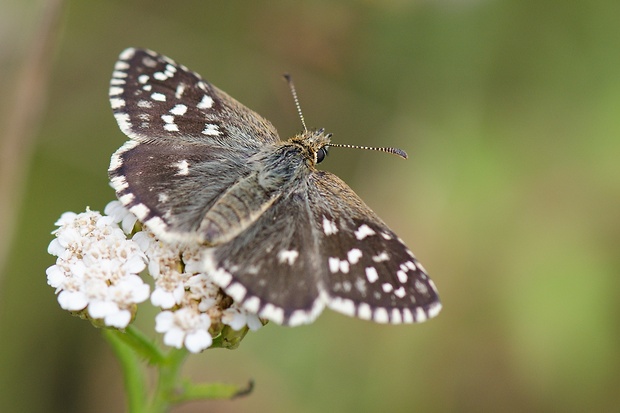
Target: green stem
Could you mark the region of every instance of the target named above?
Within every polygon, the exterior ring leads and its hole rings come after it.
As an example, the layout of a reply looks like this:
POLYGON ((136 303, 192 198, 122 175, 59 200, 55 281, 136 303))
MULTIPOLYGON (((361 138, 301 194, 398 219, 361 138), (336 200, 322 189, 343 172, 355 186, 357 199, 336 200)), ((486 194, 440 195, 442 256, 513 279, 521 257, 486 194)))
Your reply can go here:
POLYGON ((166 360, 166 355, 154 344, 150 338, 145 335, 138 329, 132 326, 126 327, 125 334, 119 332, 119 338, 132 348, 137 354, 146 359, 149 364, 154 365, 163 364, 166 360))
POLYGON ((140 361, 136 355, 132 346, 123 339, 124 333, 120 331, 111 329, 102 329, 104 338, 109 342, 113 351, 119 360, 124 380, 127 397, 128 409, 129 413, 147 413, 146 406, 147 396, 146 387, 143 379, 144 375, 140 365, 140 361))
POLYGON ((175 403, 176 393, 182 390, 178 387, 179 375, 182 365, 188 354, 187 350, 183 349, 172 349, 165 358, 164 362, 158 365, 159 373, 157 385, 150 409, 150 413, 163 413, 167 412, 170 406, 175 403))
MULTIPOLYGON (((129 413, 167 413, 173 405, 192 400, 219 399, 229 399, 247 394, 252 390, 253 382, 244 388, 232 385, 218 383, 204 384, 194 384, 190 382, 181 382, 179 377, 182 366, 189 353, 186 349, 173 349, 165 354, 147 337, 140 331, 134 327, 128 327, 125 332, 113 329, 102 328, 104 336, 110 344, 120 363, 126 389, 128 408, 129 413), (150 396, 147 387, 144 369, 141 365, 141 360, 145 360, 157 370, 158 375, 157 382, 154 392, 150 396)), ((246 331, 230 334, 222 334, 220 345, 225 348, 235 348, 246 331)))

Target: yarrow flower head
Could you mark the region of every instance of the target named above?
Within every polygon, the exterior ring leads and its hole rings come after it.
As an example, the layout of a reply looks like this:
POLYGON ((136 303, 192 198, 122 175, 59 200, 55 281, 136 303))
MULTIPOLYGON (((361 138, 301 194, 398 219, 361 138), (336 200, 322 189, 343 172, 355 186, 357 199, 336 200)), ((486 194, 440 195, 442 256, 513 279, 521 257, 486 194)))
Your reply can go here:
POLYGON ((80 214, 70 212, 63 214, 56 224, 59 228, 53 233, 57 236, 49 245, 48 252, 58 257, 56 264, 47 270, 48 284, 55 288, 62 308, 97 321, 111 327, 125 328, 135 316, 137 305, 149 298, 150 287, 137 275, 146 268, 152 278, 154 287, 150 297, 151 304, 163 310, 156 317, 155 331, 163 334, 164 344, 178 348, 184 347, 194 354, 212 346, 214 338, 219 341, 219 345, 230 348, 236 347, 247 331, 259 329, 263 324, 256 314, 250 313, 231 300, 202 268, 200 248, 183 247, 160 242, 148 229, 136 226, 137 218, 117 201, 112 201, 105 208, 105 215, 89 210, 80 214), (131 235, 135 227, 140 230, 131 235))
POLYGON ((62 308, 102 322, 107 326, 122 328, 126 327, 134 316, 137 304, 148 299, 150 288, 138 275, 146 266, 146 257, 135 242, 127 239, 112 217, 102 215, 98 212, 88 210, 82 214, 64 213, 56 223, 59 228, 53 233, 57 236, 49 245, 48 252, 58 257, 55 265, 47 269, 48 284, 56 289, 58 301, 62 308))

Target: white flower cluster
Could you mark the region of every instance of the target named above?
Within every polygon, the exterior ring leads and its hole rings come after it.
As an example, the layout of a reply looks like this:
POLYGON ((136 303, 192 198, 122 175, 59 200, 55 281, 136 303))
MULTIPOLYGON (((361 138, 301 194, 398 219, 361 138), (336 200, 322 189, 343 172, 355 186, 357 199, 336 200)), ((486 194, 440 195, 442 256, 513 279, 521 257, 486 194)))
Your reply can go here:
POLYGON ((98 312, 93 313, 92 307, 98 307, 90 297, 100 296, 105 289, 101 284, 112 286, 110 279, 103 276, 99 267, 118 268, 115 280, 138 278, 139 282, 134 281, 134 301, 128 306, 129 301, 117 303, 118 308, 135 308, 135 304, 148 299, 149 289, 136 274, 147 268, 154 281, 154 288, 150 298, 152 304, 163 309, 156 317, 156 331, 164 334, 164 343, 177 348, 185 347, 192 352, 199 352, 211 346, 213 334, 220 334, 224 324, 237 331, 246 327, 255 331, 263 325, 257 315, 249 313, 236 303, 230 303, 230 298, 224 295, 208 274, 201 272, 200 251, 162 243, 145 227, 128 240, 124 232, 130 234, 137 219, 116 200, 105 206, 106 217, 91 211, 81 214, 65 213, 57 223, 61 227, 54 232, 57 238, 50 244, 49 252, 59 257, 56 265, 48 268, 48 283, 57 289, 59 302, 63 308, 73 311, 87 309, 92 318, 104 319, 106 325, 125 328, 136 312, 130 313, 126 323, 111 323, 98 312), (101 251, 111 244, 117 245, 114 250, 101 251), (108 263, 109 257, 114 257, 113 265, 108 263), (119 276, 120 268, 127 272, 119 276), (121 244, 126 249, 120 252, 121 244), (88 284, 82 281, 88 279, 88 284))
POLYGON ((96 320, 102 320, 105 325, 120 328, 126 327, 135 315, 135 305, 146 300, 149 295, 149 287, 138 275, 146 266, 146 257, 135 242, 128 240, 112 217, 102 215, 98 212, 88 210, 80 214, 68 212, 63 214, 56 224, 59 228, 54 233, 57 237, 49 244, 48 252, 58 257, 55 265, 47 269, 47 283, 56 289, 59 303, 63 309, 75 312, 86 310, 89 317, 96 320))
POLYGON ((148 270, 155 283, 155 287, 151 297, 151 303, 164 310, 156 316, 156 331, 164 334, 164 344, 178 348, 185 346, 190 352, 199 352, 212 345, 210 330, 218 330, 216 323, 229 325, 237 331, 247 326, 252 330, 256 330, 262 326, 258 316, 247 312, 234 303, 228 307, 224 302, 226 297, 208 274, 201 272, 199 249, 182 248, 158 241, 152 233, 146 229, 135 234, 133 240, 138 243, 149 259, 148 270))

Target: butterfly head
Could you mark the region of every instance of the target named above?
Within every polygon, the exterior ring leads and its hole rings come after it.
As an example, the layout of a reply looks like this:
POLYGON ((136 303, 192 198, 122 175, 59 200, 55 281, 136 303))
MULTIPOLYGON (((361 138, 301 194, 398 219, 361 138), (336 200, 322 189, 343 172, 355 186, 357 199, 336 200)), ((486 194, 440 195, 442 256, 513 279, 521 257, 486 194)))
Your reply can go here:
POLYGON ((314 130, 306 130, 302 133, 295 136, 288 140, 289 142, 301 148, 302 153, 312 167, 313 166, 323 161, 327 154, 328 147, 331 141, 331 133, 326 134, 324 128, 314 130))

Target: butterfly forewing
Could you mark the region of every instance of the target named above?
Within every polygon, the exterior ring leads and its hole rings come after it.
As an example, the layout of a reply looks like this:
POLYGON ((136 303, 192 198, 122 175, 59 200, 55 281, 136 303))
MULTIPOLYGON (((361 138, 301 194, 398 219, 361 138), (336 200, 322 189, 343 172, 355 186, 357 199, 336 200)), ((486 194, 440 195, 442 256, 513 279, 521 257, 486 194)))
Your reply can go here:
POLYGON ((139 143, 131 140, 114 154, 109 174, 113 185, 120 200, 162 240, 180 242, 185 244, 196 243, 200 237, 197 231, 205 214, 222 193, 234 183, 237 178, 247 173, 247 165, 238 157, 229 157, 229 150, 214 146, 188 145, 164 145, 153 143, 139 143))
POLYGON ((110 85, 110 102, 120 127, 129 137, 140 141, 172 144, 182 142, 205 144, 214 144, 230 148, 240 155, 244 154, 243 148, 250 150, 279 140, 275 128, 266 120, 207 82, 194 72, 166 57, 149 50, 129 48, 122 52, 116 65, 110 85))
POLYGON ((147 50, 129 48, 120 54, 110 85, 110 101, 120 128, 132 139, 113 155, 109 170, 110 178, 119 198, 141 221, 145 223, 163 240, 193 243, 199 238, 196 232, 205 213, 221 193, 239 178, 248 173, 247 159, 260 149, 279 140, 274 127, 267 121, 204 80, 200 76, 166 57, 147 50))

